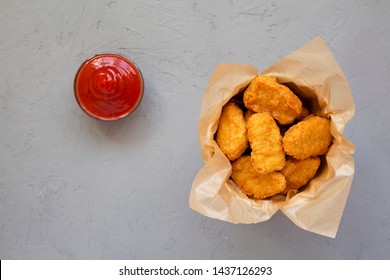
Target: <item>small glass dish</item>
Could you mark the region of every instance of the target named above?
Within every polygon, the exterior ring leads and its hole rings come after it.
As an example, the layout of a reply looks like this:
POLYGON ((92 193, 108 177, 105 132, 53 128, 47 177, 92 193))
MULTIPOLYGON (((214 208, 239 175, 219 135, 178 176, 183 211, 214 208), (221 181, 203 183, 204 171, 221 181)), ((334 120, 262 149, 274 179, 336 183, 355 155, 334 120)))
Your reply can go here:
POLYGON ((101 53, 93 56, 82 63, 75 76, 74 83, 74 91, 75 97, 80 107, 84 111, 90 116, 100 120, 109 121, 119 120, 127 116, 136 110, 142 99, 144 91, 144 83, 142 73, 135 63, 129 59, 119 54, 113 53, 101 53))

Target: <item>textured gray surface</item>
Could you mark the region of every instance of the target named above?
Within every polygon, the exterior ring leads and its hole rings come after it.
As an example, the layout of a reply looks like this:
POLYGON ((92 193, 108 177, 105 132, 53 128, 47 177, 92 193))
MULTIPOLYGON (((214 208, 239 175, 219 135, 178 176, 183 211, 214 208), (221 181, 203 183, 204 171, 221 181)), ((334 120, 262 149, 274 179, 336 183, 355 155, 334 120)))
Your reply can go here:
POLYGON ((390 110, 390 5, 388 1, 96 1, 0 0, 0 259, 215 259, 360 259, 390 258, 390 110), (268 222, 252 225, 234 225, 204 217, 188 208, 188 196, 194 176, 202 166, 197 140, 197 123, 203 91, 217 63, 249 63, 261 70, 318 35, 324 38, 349 80, 356 104, 355 116, 344 133, 355 145, 356 174, 336 240, 300 230, 279 212, 268 222), (93 54, 106 51, 120 52, 131 57, 143 71, 146 86, 144 99, 135 114, 118 123, 105 123, 89 118, 78 108, 73 96, 73 77, 80 63, 93 54))

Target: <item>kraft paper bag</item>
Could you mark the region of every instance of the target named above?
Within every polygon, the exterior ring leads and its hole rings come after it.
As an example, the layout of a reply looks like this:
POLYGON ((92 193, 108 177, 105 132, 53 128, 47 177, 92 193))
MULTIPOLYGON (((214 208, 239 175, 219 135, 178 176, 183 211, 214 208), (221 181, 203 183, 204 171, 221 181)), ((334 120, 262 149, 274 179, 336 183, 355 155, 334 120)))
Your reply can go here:
POLYGON ((242 193, 230 178, 231 170, 231 163, 218 146, 214 138, 222 108, 230 99, 247 87, 252 80, 259 74, 255 66, 240 64, 226 64, 218 65, 210 80, 204 94, 198 125, 198 137, 202 158, 205 163, 194 179, 190 193, 189 204, 192 209, 206 216, 237 224, 242 223, 246 224, 262 222, 271 218, 279 209, 296 225, 306 230, 330 237, 335 238, 352 182, 354 171, 354 160, 351 155, 354 151, 354 147, 343 135, 343 131, 347 123, 352 117, 354 113, 354 103, 348 82, 333 56, 322 39, 318 37, 275 63, 260 74, 265 75, 272 75, 277 77, 278 82, 287 85, 298 95, 310 101, 310 110, 317 115, 331 118, 331 132, 333 136, 333 141, 325 159, 316 175, 303 190, 286 196, 276 195, 270 199, 260 200, 248 197, 242 193))

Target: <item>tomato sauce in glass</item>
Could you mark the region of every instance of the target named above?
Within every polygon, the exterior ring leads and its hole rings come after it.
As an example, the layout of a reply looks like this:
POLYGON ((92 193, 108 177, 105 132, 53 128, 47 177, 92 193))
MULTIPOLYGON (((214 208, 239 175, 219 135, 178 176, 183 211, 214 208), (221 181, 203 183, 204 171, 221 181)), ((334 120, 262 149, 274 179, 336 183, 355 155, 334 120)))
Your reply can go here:
POLYGON ((101 120, 115 120, 123 118, 133 112, 137 107, 141 101, 144 88, 142 74, 136 65, 130 60, 118 54, 98 54, 87 60, 81 65, 76 74, 74 82, 74 88, 76 100, 82 109, 89 115, 101 120))

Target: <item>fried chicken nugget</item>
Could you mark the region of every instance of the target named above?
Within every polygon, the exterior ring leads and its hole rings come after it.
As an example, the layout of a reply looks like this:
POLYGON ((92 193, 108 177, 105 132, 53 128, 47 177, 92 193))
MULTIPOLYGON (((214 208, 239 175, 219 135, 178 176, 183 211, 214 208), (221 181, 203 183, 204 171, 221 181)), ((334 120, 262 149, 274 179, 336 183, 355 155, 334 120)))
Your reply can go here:
POLYGON ((249 118, 251 118, 249 117, 255 113, 255 112, 249 109, 249 111, 248 109, 245 113, 245 119, 247 122, 249 118))
POLYGON ((247 136, 252 150, 251 154, 254 168, 258 173, 266 174, 283 168, 285 164, 285 154, 282 148, 282 137, 279 128, 271 115, 267 111, 262 113, 256 113, 250 116, 247 122, 247 136))
POLYGON ((302 106, 302 111, 301 113, 297 118, 298 121, 302 121, 305 118, 310 115, 310 111, 307 108, 303 107, 302 106))
POLYGON ((232 171, 231 178, 242 191, 246 194, 254 197, 259 199, 263 199, 271 196, 281 192, 286 186, 286 181, 284 176, 279 172, 273 172, 266 174, 261 174, 255 171, 252 165, 252 161, 251 156, 242 156, 232 163, 232 171))
POLYGON ((285 153, 299 160, 303 160, 312 156, 322 155, 326 153, 332 140, 331 130, 330 132, 331 123, 329 119, 313 115, 310 115, 302 121, 294 125, 288 129, 283 138, 283 146, 285 153))
POLYGON ((218 129, 216 133, 216 141, 224 154, 232 161, 240 157, 243 152, 248 148, 248 141, 246 133, 246 123, 243 112, 234 102, 229 102, 223 107, 218 126, 218 129))
POLYGON ((243 99, 246 107, 256 112, 269 112, 280 124, 284 125, 292 123, 301 113, 302 109, 302 103, 298 97, 287 87, 276 82, 276 77, 270 76, 263 76, 259 75, 253 80, 245 91, 243 99))
POLYGON ((310 157, 304 160, 297 160, 293 158, 289 158, 281 172, 285 176, 286 182, 286 188, 280 194, 287 194, 288 191, 292 189, 298 189, 308 183, 310 179, 312 179, 316 174, 321 162, 320 158, 316 157, 310 157))

